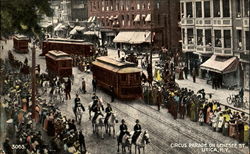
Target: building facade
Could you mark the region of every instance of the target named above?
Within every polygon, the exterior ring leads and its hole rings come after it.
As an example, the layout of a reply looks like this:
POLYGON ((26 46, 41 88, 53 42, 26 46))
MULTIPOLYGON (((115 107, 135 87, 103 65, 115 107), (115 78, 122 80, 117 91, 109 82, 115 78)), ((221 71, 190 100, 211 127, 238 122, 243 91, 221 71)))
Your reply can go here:
POLYGON ((179 42, 181 38, 180 33, 180 29, 178 25, 179 19, 179 1, 173 0, 88 0, 88 10, 89 22, 94 21, 100 26, 102 34, 103 41, 108 43, 112 43, 114 38, 119 34, 119 32, 137 31, 146 33, 147 32, 152 32, 152 36, 155 45, 160 47, 164 46, 169 49, 175 49, 179 48, 180 43, 179 42))
POLYGON ((249 50, 250 46, 249 31, 249 0, 180 0, 181 23, 182 43, 182 49, 186 57, 186 63, 191 71, 194 67, 202 78, 207 75, 201 70, 206 70, 210 72, 215 72, 221 74, 224 84, 228 84, 230 83, 245 87, 245 89, 249 89, 249 50), (218 58, 226 60, 236 56, 240 63, 237 67, 237 71, 224 74, 215 69, 213 70, 208 68, 200 70, 199 66, 211 58, 212 54, 218 58))

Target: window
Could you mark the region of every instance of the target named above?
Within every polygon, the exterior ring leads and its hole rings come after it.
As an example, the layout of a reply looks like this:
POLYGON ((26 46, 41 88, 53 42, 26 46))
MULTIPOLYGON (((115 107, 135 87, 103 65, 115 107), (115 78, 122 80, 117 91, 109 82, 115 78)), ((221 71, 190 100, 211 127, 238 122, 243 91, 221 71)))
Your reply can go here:
POLYGON ((140 10, 140 4, 137 4, 137 10, 140 10))
POLYGON ((196 2, 196 17, 199 17, 197 18, 202 17, 202 13, 201 2, 196 2))
POLYGON ((193 2, 187 2, 186 5, 186 10, 188 19, 189 18, 193 17, 192 3, 193 2))
POLYGON ((237 30, 237 42, 238 40, 237 45, 238 49, 241 50, 242 48, 242 30, 237 30))
POLYGON ((236 17, 239 18, 240 18, 242 13, 241 10, 241 0, 236 0, 236 17))
POLYGON ((158 24, 160 24, 160 17, 161 17, 159 13, 158 15, 158 24))
POLYGON ((148 3, 148 10, 150 10, 150 3, 148 3))
POLYGON ((230 5, 229 7, 230 3, 229 5, 229 0, 223 0, 223 5, 222 3, 223 7, 223 17, 230 17, 230 5))
POLYGON ((215 47, 222 47, 221 36, 221 30, 214 30, 215 36, 215 47))
POLYGON ((215 17, 221 17, 220 6, 220 0, 214 0, 213 2, 214 16, 215 17))
POLYGON ((231 48, 231 31, 229 30, 224 30, 224 48, 231 48))
POLYGON ((201 29, 197 29, 197 45, 203 45, 203 30, 201 29))
POLYGON ((186 44, 185 37, 185 29, 181 29, 182 33, 182 40, 183 44, 186 44))
POLYGON ((212 38, 210 37, 212 37, 211 33, 211 29, 206 29, 205 32, 205 41, 206 45, 210 46, 212 45, 211 41, 212 43, 212 38))
POLYGON ((194 44, 193 31, 193 30, 194 29, 190 28, 188 29, 187 30, 188 44, 194 44))
POLYGON ((185 17, 184 16, 184 3, 181 3, 181 18, 185 17))
POLYGON ((249 9, 249 0, 244 0, 244 17, 249 17, 250 14, 249 9))
POLYGON ((211 17, 210 6, 210 1, 204 1, 204 14, 205 18, 210 17, 211 17))
POLYGON ((246 50, 250 50, 250 34, 248 30, 247 32, 246 30, 245 35, 246 49, 246 50))
POLYGON ((160 3, 158 1, 157 3, 157 9, 161 8, 160 7, 160 3))

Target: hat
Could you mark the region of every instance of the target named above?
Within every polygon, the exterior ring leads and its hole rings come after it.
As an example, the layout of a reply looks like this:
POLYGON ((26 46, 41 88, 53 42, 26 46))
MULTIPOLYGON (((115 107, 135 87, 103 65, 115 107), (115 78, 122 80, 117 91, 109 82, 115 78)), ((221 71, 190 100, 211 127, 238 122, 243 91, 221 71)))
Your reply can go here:
POLYGON ((125 120, 123 119, 120 121, 123 123, 125 123, 125 120))
POLYGON ((139 121, 140 120, 136 119, 136 123, 139 123, 139 121))

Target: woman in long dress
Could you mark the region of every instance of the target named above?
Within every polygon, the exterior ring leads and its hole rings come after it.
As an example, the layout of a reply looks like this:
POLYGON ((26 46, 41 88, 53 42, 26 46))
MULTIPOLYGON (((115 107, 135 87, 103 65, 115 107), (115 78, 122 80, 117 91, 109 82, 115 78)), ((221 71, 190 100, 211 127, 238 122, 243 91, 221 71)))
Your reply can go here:
POLYGON ((244 124, 244 143, 249 144, 249 125, 246 121, 244 124))
POLYGON ((222 133, 224 136, 228 136, 228 130, 229 124, 227 120, 226 122, 226 117, 224 117, 224 122, 222 130, 222 133))
POLYGON ((231 137, 235 137, 236 135, 236 120, 235 119, 231 119, 229 122, 229 136, 231 137))

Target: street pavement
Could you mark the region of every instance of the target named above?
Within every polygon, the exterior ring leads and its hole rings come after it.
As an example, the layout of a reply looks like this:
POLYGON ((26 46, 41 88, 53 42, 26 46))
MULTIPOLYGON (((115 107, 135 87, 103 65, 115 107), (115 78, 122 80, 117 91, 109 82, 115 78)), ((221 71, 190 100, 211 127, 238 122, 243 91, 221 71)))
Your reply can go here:
MULTIPOLYGON (((125 119, 130 132, 133 128, 136 119, 139 119, 143 129, 148 130, 151 141, 151 143, 146 146, 145 153, 150 154, 194 154, 205 153, 203 154, 218 153, 243 154, 249 153, 249 147, 240 148, 231 146, 231 148, 223 148, 220 150, 229 150, 227 151, 212 152, 206 151, 202 151, 202 148, 196 147, 191 147, 188 145, 192 143, 203 144, 237 144, 238 142, 234 139, 222 135, 221 133, 213 132, 209 126, 200 126, 197 122, 192 122, 187 118, 174 120, 165 107, 158 112, 156 106, 148 105, 144 103, 142 99, 131 101, 123 101, 115 99, 115 100, 111 105, 116 114, 119 121, 116 127, 116 134, 118 131, 121 119, 125 119)), ((101 139, 99 135, 93 134, 92 129, 91 122, 88 118, 88 112, 85 112, 82 120, 82 124, 77 126, 78 128, 82 130, 85 135, 86 145, 88 151, 92 154, 110 154, 117 153, 117 144, 116 140, 107 134, 104 135, 104 140, 101 139)), ((59 105, 62 114, 67 116, 67 118, 74 118, 72 107, 72 103, 76 93, 79 93, 79 89, 81 84, 81 78, 84 77, 86 81, 87 94, 80 94, 81 101, 86 110, 91 100, 92 93, 92 74, 80 72, 77 68, 73 68, 74 80, 71 95, 72 99, 68 100, 64 103, 59 105)), ((209 86, 201 84, 202 82, 197 81, 197 84, 191 85, 191 81, 187 80, 179 80, 178 83, 181 87, 184 86, 197 90, 204 87, 205 91, 209 93, 209 86)), ((105 108, 107 102, 110 102, 110 96, 101 89, 97 89, 97 95, 104 100, 105 108)), ((37 64, 41 64, 41 72, 45 72, 45 58, 38 56, 41 52, 39 49, 36 55, 37 64)), ((31 65, 31 51, 27 54, 20 54, 14 53, 16 58, 22 61, 27 57, 29 61, 29 65, 31 65)), ((6 57, 6 52, 12 48, 12 41, 8 41, 7 45, 4 45, 4 51, 0 53, 2 57, 6 57)), ((114 57, 117 55, 116 50, 109 50, 109 56, 114 57)), ((224 90, 218 90, 213 93, 221 92, 224 90)), ((215 94, 214 98, 221 96, 216 94, 215 94)), ((134 147, 133 145, 132 153, 134 153, 134 147)), ((47 99, 47 96, 43 97, 47 99)))

